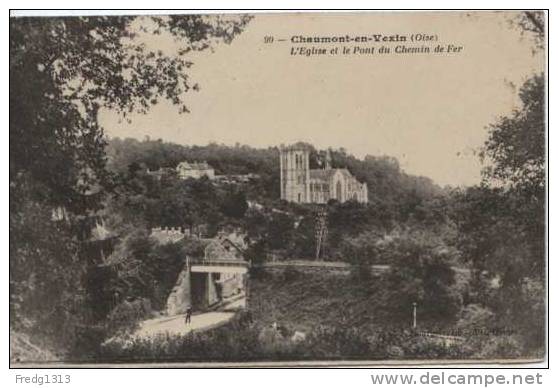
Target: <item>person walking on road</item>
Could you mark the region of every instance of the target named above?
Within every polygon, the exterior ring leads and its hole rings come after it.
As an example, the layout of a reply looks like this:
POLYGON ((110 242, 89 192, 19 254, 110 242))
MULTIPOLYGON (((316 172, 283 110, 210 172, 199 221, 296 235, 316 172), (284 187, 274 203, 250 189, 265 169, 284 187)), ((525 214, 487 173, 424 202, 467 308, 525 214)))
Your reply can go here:
POLYGON ((185 321, 186 326, 187 324, 191 323, 191 318, 192 310, 191 306, 188 306, 186 310, 185 321))

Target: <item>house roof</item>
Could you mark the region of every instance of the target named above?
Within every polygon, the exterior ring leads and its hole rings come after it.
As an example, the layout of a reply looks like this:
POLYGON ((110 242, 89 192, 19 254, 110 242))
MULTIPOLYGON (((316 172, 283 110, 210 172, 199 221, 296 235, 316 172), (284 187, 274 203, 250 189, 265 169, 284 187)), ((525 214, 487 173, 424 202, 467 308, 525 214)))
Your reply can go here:
POLYGON ((184 161, 180 163, 179 163, 177 167, 178 168, 192 170, 203 170, 212 169, 212 167, 206 162, 205 161, 201 162, 190 162, 184 161))
POLYGON ((213 238, 202 238, 198 240, 200 242, 204 249, 208 246, 212 244, 215 245, 215 244, 220 245, 229 244, 242 254, 245 253, 245 249, 242 248, 240 244, 232 240, 231 238, 227 237, 215 237, 213 238))
POLYGON ((217 258, 224 259, 244 259, 244 251, 228 238, 214 238, 205 246, 204 251, 204 259, 213 259, 217 258), (226 246, 234 248, 234 250, 229 250, 226 246))

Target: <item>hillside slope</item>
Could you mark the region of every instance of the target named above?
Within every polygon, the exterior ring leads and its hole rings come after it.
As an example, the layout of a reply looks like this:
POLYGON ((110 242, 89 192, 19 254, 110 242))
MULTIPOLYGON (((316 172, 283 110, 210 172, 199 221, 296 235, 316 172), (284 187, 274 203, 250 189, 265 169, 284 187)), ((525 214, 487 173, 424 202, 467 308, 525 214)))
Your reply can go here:
MULTIPOLYGON (((258 148, 242 145, 230 146, 214 143, 204 146, 186 146, 160 140, 144 140, 112 138, 106 147, 109 170, 116 172, 127 171, 131 165, 142 166, 153 170, 162 167, 175 167, 180 161, 206 161, 214 168, 216 174, 257 174, 260 178, 257 189, 261 193, 263 198, 274 200, 279 198, 280 173, 279 168, 279 147, 258 148)), ((366 182, 369 189, 369 198, 371 202, 403 203, 412 203, 420 198, 426 198, 441 193, 442 189, 428 178, 406 174, 401 168, 397 159, 387 156, 376 156, 368 155, 363 159, 359 159, 342 149, 332 149, 333 167, 346 168, 362 182, 366 182)), ((324 150, 318 150, 309 144, 310 150, 310 168, 318 168, 324 156, 324 150)))
MULTIPOLYGON (((359 282, 347 271, 311 270, 302 271, 289 269, 270 272, 259 278, 250 280, 249 308, 256 321, 263 326, 275 323, 286 326, 290 330, 310 331, 319 326, 353 328, 372 333, 376 328, 410 328, 412 313, 411 305, 409 308, 409 320, 391 319, 386 306, 386 275, 374 275, 369 282, 359 282)), ((456 273, 456 279, 462 291, 467 283, 464 273, 456 273)), ((419 322, 423 328, 440 328, 440 322, 423 322, 419 322)))

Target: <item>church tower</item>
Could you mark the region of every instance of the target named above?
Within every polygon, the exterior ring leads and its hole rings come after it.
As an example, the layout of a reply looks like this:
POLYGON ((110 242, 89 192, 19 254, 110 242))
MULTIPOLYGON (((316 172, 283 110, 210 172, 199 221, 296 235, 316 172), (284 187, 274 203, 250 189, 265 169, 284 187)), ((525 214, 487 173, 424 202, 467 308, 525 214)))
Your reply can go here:
POLYGON ((331 150, 329 147, 328 150, 326 152, 325 164, 324 168, 327 170, 330 170, 332 167, 332 161, 331 150))
POLYGON ((310 202, 310 187, 309 183, 310 177, 309 161, 310 149, 309 145, 300 142, 293 145, 285 147, 281 145, 280 152, 280 167, 281 189, 281 199, 291 202, 304 203, 310 202))

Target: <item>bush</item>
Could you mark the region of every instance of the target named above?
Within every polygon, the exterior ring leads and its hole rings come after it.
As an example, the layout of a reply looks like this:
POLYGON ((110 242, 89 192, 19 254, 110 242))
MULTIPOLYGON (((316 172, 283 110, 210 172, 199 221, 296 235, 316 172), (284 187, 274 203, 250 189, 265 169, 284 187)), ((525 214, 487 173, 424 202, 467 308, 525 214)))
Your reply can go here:
POLYGON ((377 251, 375 246, 376 236, 367 233, 358 236, 357 238, 346 238, 341 245, 340 250, 342 260, 351 263, 351 275, 354 281, 367 283, 371 278, 371 264, 376 263, 377 251))
POLYGON ((482 346, 476 354, 477 358, 488 359, 512 359, 521 357, 524 353, 519 341, 517 337, 512 335, 504 335, 500 336, 495 336, 487 338, 483 341, 482 346))
POLYGON ((184 264, 184 258, 186 255, 186 250, 181 243, 167 243, 167 244, 155 246, 150 254, 150 261, 145 265, 145 271, 151 274, 153 289, 148 293, 152 306, 155 310, 161 310, 166 309, 167 299, 176 283, 178 274, 183 270, 184 264))
POLYGON ((494 326, 494 313, 489 309, 478 304, 470 304, 461 309, 460 317, 455 327, 459 330, 469 331, 477 329, 486 329, 494 326))
POLYGON ((290 282, 297 280, 301 277, 301 275, 300 271, 295 268, 291 267, 288 267, 283 271, 282 276, 283 281, 287 283, 290 282))
POLYGON ((459 290, 456 284, 455 273, 451 265, 453 252, 429 235, 405 233, 387 240, 380 245, 380 255, 385 261, 392 264, 387 277, 386 299, 383 303, 392 319, 408 319, 413 303, 418 303, 417 314, 423 317, 422 324, 441 324, 453 322, 461 308, 462 300, 459 290))
POLYGON ((98 361, 140 361, 144 362, 185 361, 247 361, 260 359, 261 353, 259 349, 258 332, 251 324, 250 316, 244 313, 237 316, 229 323, 216 329, 204 332, 193 332, 186 335, 159 335, 148 338, 138 338, 124 335, 115 340, 104 344, 97 355, 98 361))
MULTIPOLYGON (((463 343, 445 344, 437 339, 421 337, 408 330, 397 330, 375 329, 371 335, 369 331, 353 327, 331 326, 322 326, 311 329, 302 340, 294 341, 292 335, 270 327, 261 328, 252 321, 249 314, 242 313, 226 325, 207 332, 191 333, 181 336, 160 335, 149 338, 133 338, 127 335, 105 343, 98 354, 98 361, 147 362, 183 361, 242 362, 267 360, 271 361, 290 360, 368 360, 407 359, 463 359, 479 356, 472 351, 479 348, 468 342, 463 343)), ((494 340, 480 353, 483 358, 491 358, 495 355, 518 356, 516 343, 494 340)))
POLYGON ((524 348, 539 358, 543 355, 545 348, 545 339, 546 335, 545 324, 546 311, 545 302, 546 298, 544 285, 542 281, 525 278, 521 285, 521 296, 516 309, 517 313, 516 318, 517 322, 516 326, 518 331, 521 335, 524 348))
POLYGON ((448 343, 441 339, 418 336, 414 336, 406 341, 402 346, 405 355, 407 359, 463 359, 470 358, 473 353, 472 347, 465 343, 460 342, 448 343))
POLYGON ((246 196, 244 192, 239 190, 231 190, 224 195, 224 197, 221 201, 220 207, 223 214, 228 217, 240 219, 244 217, 245 214, 248 209, 248 204, 246 200, 246 196))
POLYGON ((148 318, 152 314, 150 301, 146 299, 139 299, 132 302, 125 301, 116 306, 109 314, 106 321, 107 331, 112 334, 121 333, 129 333, 137 329, 138 323, 142 320, 148 318))
POLYGON ((102 343, 106 339, 108 334, 106 326, 98 324, 100 325, 85 325, 76 327, 75 332, 75 340, 64 361, 77 361, 81 362, 88 361, 92 361, 96 360, 96 356, 101 350, 102 343))
POLYGON ((370 354, 370 344, 367 336, 364 332, 353 327, 346 328, 340 327, 321 327, 314 330, 309 334, 306 355, 309 359, 361 359, 369 358, 370 354))

